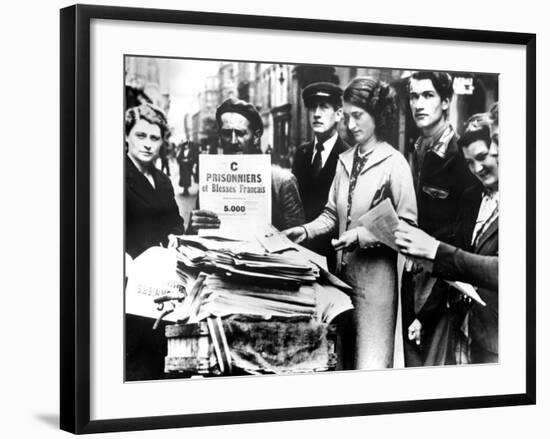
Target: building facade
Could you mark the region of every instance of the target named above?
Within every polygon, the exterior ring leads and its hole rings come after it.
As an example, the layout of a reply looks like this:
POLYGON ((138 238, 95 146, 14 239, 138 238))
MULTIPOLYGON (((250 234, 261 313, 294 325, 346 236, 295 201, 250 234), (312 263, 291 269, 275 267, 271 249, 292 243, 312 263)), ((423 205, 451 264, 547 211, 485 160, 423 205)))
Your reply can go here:
MULTIPOLYGON (((263 63, 222 62, 219 66, 218 74, 206 79, 204 90, 199 95, 199 110, 193 117, 191 132, 192 139, 202 145, 209 142, 215 149, 217 146, 216 135, 209 121, 214 118, 215 108, 227 97, 237 97, 251 103, 258 109, 264 123, 264 133, 261 140, 262 151, 272 150, 273 161, 285 166, 290 166, 295 148, 313 137, 307 110, 304 106, 301 95, 303 88, 314 82, 325 81, 333 82, 344 88, 356 76, 369 76, 388 82, 395 88, 398 98, 398 112, 394 129, 388 141, 406 156, 410 153, 413 144, 419 134, 410 114, 407 85, 411 72, 403 69, 392 69, 312 65, 267 64, 263 63)), ((486 74, 453 73, 455 89, 455 95, 451 104, 451 122, 460 135, 464 121, 472 114, 487 110, 493 102, 498 100, 498 75, 486 74)), ((353 143, 342 120, 338 128, 340 135, 351 144, 353 143)))

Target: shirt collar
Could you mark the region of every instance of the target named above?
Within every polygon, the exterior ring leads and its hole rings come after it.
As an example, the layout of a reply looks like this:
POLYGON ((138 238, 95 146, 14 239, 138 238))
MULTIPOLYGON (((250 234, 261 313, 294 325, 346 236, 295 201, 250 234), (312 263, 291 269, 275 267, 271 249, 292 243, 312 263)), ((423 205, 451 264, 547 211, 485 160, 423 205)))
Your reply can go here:
POLYGON ((491 191, 486 188, 484 188, 483 191, 483 199, 486 199, 487 201, 491 201, 493 200, 497 202, 498 202, 499 197, 499 193, 498 190, 494 191, 491 191))
MULTIPOLYGON (((323 143, 323 153, 327 152, 325 153, 329 156, 336 142, 338 137, 338 133, 336 131, 336 133, 324 142, 323 143)), ((317 137, 315 137, 314 146, 314 153, 316 147, 319 142, 318 143, 317 137)))
POLYGON ((455 134, 453 127, 449 124, 439 133, 437 133, 433 136, 427 137, 420 136, 417 140, 414 145, 415 150, 423 149, 426 151, 430 150, 432 151, 442 158, 444 158, 446 154, 449 144, 451 140, 455 134))

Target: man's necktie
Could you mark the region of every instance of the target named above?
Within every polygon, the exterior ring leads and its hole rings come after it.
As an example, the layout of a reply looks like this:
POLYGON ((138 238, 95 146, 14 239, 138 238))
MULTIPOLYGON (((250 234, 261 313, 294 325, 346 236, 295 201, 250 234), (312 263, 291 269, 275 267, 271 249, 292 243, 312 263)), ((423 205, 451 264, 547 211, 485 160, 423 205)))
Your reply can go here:
POLYGON ((312 165, 313 175, 316 176, 321 172, 322 168, 322 160, 321 153, 324 149, 323 144, 319 143, 317 143, 315 147, 316 150, 314 159, 312 165))

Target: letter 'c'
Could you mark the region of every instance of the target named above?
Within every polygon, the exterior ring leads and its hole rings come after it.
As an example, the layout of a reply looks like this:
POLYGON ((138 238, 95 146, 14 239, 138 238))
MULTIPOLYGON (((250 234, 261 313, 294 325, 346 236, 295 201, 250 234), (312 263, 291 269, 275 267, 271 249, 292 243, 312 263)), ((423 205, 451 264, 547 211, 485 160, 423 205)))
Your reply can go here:
POLYGON ((238 168, 237 163, 238 162, 232 162, 230 165, 230 169, 233 171, 237 171, 238 168))

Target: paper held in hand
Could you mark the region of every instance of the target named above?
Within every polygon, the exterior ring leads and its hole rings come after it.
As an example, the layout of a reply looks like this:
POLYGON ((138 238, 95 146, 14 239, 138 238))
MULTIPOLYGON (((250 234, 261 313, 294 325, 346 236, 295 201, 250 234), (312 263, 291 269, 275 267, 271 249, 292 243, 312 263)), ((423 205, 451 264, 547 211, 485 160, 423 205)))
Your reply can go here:
POLYGON ((394 232, 399 223, 399 218, 394 208, 389 199, 386 199, 359 218, 358 223, 364 227, 381 243, 397 251, 399 251, 395 243, 394 232))
POLYGON ((486 307, 486 304, 479 295, 474 287, 470 284, 464 282, 456 281, 445 280, 447 283, 455 288, 463 294, 470 298, 481 305, 486 307))
POLYGON ((269 155, 255 154, 251 155, 199 155, 199 208, 209 210, 217 214, 221 222, 220 229, 215 231, 209 230, 205 232, 209 235, 218 235, 244 238, 252 232, 263 231, 271 222, 271 164, 269 155))

